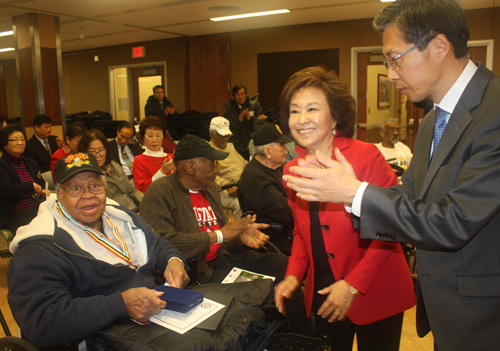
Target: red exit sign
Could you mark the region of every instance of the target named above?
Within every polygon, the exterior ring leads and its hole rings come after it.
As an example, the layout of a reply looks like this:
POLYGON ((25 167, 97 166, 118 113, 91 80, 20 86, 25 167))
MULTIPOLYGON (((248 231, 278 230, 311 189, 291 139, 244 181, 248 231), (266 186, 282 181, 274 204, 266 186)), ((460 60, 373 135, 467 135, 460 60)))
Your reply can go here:
POLYGON ((132 58, 145 58, 146 56, 146 50, 145 46, 140 46, 142 47, 133 47, 132 50, 132 58))

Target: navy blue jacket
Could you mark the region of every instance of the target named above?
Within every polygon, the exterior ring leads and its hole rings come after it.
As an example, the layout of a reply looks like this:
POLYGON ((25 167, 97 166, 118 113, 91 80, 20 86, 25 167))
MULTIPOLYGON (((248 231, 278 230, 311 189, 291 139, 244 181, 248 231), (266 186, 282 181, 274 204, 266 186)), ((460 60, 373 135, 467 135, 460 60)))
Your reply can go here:
MULTIPOLYGON (((97 259, 89 252, 83 250, 67 231, 56 226, 53 235, 33 235, 21 241, 13 257, 7 273, 9 288, 8 299, 14 318, 29 341, 37 347, 52 347, 83 338, 112 324, 115 320, 129 316, 121 293, 131 288, 142 287, 153 288, 155 285, 152 273, 156 266, 163 273, 171 257, 183 258, 178 250, 154 232, 142 217, 123 207, 109 205, 124 211, 132 218, 133 224, 144 232, 147 244, 148 259, 146 264, 137 270, 124 265, 112 265, 97 259)), ((49 216, 45 216, 47 221, 56 221, 49 216)), ((37 228, 33 228, 35 234, 37 228)))

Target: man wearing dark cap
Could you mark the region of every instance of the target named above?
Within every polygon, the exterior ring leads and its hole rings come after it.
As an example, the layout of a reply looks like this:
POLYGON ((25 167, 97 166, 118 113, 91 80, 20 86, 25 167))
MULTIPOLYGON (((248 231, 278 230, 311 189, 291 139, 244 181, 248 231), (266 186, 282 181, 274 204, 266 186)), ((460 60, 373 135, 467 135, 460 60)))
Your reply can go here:
POLYGON ((234 221, 229 221, 222 207, 219 196, 213 187, 218 170, 216 161, 227 158, 228 153, 214 149, 209 143, 199 137, 187 134, 178 144, 174 156, 175 171, 170 175, 153 182, 146 192, 139 211, 153 229, 179 249, 193 269, 189 272, 192 282, 205 283, 220 283, 233 267, 237 267, 259 273, 274 276, 277 282, 282 279, 287 262, 285 255, 272 253, 262 254, 248 248, 261 248, 269 238, 259 231, 268 225, 254 223, 256 218, 248 216, 234 221))
POLYGON ((57 161, 55 168, 56 194, 40 205, 38 216, 28 225, 20 228, 9 249, 14 253, 7 276, 9 285, 8 301, 15 319, 27 339, 37 347, 55 347, 70 342, 92 349, 92 344, 98 341, 96 332, 108 326, 118 319, 128 316, 139 321, 148 321, 153 314, 157 314, 166 303, 158 298, 163 294, 152 289, 155 285, 152 273, 158 267, 169 284, 181 288, 185 286, 189 279, 184 268, 185 263, 179 251, 166 241, 159 238, 141 217, 111 200, 107 200, 101 171, 94 156, 86 153, 76 153, 57 161))
POLYGON ((238 182, 238 190, 241 194, 240 205, 244 211, 254 211, 257 215, 257 222, 270 224, 269 228, 263 229, 263 232, 269 236, 271 241, 284 253, 290 255, 293 229, 294 225, 293 215, 288 203, 288 198, 282 181, 283 165, 286 161, 287 150, 286 143, 292 141, 288 136, 284 135, 276 124, 265 124, 251 135, 255 148, 255 156, 244 170, 238 182))

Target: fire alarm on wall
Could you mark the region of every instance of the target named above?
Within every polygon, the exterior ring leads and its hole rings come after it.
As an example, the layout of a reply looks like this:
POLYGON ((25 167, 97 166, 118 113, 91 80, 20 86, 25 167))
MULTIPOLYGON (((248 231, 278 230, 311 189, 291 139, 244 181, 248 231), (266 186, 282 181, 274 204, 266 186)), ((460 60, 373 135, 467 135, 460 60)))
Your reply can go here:
POLYGON ((142 47, 133 47, 132 50, 132 58, 145 58, 146 56, 146 51, 145 46, 140 46, 142 47))

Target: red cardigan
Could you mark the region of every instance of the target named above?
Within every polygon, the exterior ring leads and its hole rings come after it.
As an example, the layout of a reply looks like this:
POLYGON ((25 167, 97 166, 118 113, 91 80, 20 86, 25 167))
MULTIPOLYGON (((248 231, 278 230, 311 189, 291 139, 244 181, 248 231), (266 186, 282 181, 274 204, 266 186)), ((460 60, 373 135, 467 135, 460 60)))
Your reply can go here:
MULTIPOLYGON (((144 153, 139 155, 135 156, 134 163, 132 171, 136 188, 141 192, 145 193, 149 186, 153 181, 152 177, 156 174, 161 167, 161 163, 172 159, 174 155, 167 153, 167 156, 157 157, 148 155, 144 153)), ((167 173, 167 175, 171 173, 171 171, 167 173)))
MULTIPOLYGON (((350 214, 345 209, 343 203, 320 203, 320 222, 322 226, 326 252, 335 255, 329 262, 336 281, 343 279, 360 292, 354 299, 347 315, 354 324, 365 325, 399 313, 415 305, 415 297, 411 276, 405 257, 399 244, 359 239, 359 233, 353 227, 350 214)), ((307 315, 311 313, 314 290, 314 273, 313 255, 311 246, 309 206, 308 202, 297 197, 296 192, 284 185, 288 193, 290 207, 294 214, 295 225, 292 249, 286 274, 296 276, 301 282, 307 273, 304 292, 307 315)), ((333 148, 338 148, 351 164, 358 179, 382 187, 397 185, 397 177, 374 144, 365 143, 351 138, 334 137, 333 148)), ((298 157, 285 165, 284 174, 292 174, 288 168, 297 165, 298 157)), ((306 150, 299 146, 295 149, 303 159, 306 155, 306 150)))

